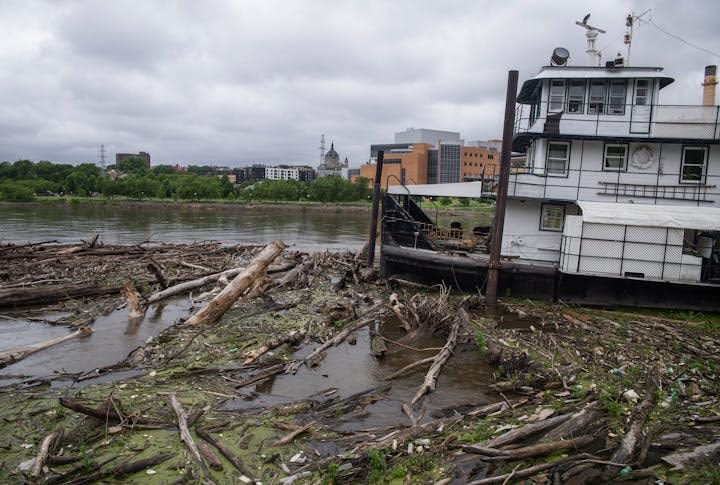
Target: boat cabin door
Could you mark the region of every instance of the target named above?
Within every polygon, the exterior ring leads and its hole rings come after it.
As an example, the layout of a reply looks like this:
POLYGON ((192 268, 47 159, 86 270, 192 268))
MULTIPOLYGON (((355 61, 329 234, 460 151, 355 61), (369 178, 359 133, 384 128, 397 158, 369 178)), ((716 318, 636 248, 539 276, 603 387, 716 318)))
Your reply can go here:
POLYGON ((650 79, 636 79, 634 84, 631 110, 630 133, 643 134, 648 134, 650 131, 650 127, 652 107, 652 83, 650 79))

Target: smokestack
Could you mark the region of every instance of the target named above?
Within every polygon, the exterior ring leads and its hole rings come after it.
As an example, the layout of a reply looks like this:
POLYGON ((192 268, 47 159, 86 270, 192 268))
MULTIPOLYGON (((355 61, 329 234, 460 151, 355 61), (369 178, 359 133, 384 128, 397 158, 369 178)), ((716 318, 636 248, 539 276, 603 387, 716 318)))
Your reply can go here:
POLYGON ((715 87, 718 83, 716 79, 717 66, 715 65, 705 66, 705 74, 703 84, 703 106, 715 106, 715 95, 716 87, 715 87))

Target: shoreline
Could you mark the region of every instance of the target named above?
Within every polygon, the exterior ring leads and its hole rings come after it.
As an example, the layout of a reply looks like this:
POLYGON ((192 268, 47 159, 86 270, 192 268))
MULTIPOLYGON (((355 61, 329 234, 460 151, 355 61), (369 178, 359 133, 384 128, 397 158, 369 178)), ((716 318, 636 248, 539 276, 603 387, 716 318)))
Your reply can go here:
MULTIPOLYGON (((73 205, 108 206, 123 208, 139 207, 144 208, 177 208, 197 210, 217 209, 222 210, 258 210, 284 212, 304 211, 327 212, 355 212, 370 213, 372 209, 371 203, 319 203, 307 202, 303 203, 289 202, 246 202, 222 200, 188 201, 162 200, 102 199, 80 198, 73 197, 67 198, 40 198, 36 200, 24 202, 0 201, 0 205, 17 206, 73 205)), ((471 216, 479 214, 490 214, 494 212, 494 207, 490 208, 479 207, 470 208, 464 207, 437 207, 438 214, 454 216, 471 216)))

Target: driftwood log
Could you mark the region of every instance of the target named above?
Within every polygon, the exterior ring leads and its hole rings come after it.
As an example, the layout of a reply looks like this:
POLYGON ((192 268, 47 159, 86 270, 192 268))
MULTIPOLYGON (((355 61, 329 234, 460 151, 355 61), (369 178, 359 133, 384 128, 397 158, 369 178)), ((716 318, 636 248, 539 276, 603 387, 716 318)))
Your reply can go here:
MULTIPOLYGON (((333 338, 329 339, 322 344, 304 359, 288 366, 286 372, 291 373, 295 373, 304 364, 311 367, 316 363, 325 350, 342 342, 353 332, 357 330, 373 323, 378 319, 376 315, 371 317, 362 319, 344 328, 337 334, 333 338)), ((363 314, 366 315, 372 315, 379 311, 383 306, 382 301, 374 305, 363 314)))
POLYGON ((460 324, 459 320, 455 320, 452 325, 445 345, 439 353, 434 358, 433 363, 427 373, 423 383, 416 393, 410 404, 414 406, 422 399, 424 395, 433 391, 436 386, 438 375, 449 358, 456 344, 460 324))
POLYGON ((43 466, 49 455, 50 450, 60 435, 56 430, 44 438, 42 442, 31 471, 31 476, 36 479, 40 476, 43 466))
POLYGON ((626 463, 632 455, 638 442, 642 439, 642 431, 648 416, 654 405, 657 390, 660 377, 660 370, 656 367, 652 367, 648 373, 645 392, 643 401, 637 407, 630 416, 631 425, 628 431, 625 435, 620 446, 613 456, 611 461, 617 463, 626 463))
POLYGON ((83 326, 71 334, 53 339, 43 342, 6 350, 0 352, 0 368, 4 367, 21 360, 34 353, 64 342, 75 338, 88 336, 92 334, 92 330, 88 327, 83 326))
POLYGON ((99 286, 95 284, 84 284, 64 285, 55 285, 35 287, 11 288, 0 289, 0 308, 8 308, 32 305, 51 304, 73 299, 118 294, 121 288, 120 286, 99 286))
POLYGON ((181 439, 186 445, 191 455, 198 465, 207 473, 208 471, 200 452, 188 428, 187 421, 187 415, 181 404, 177 399, 175 393, 169 393, 167 396, 170 403, 177 416, 181 439))
POLYGON ((206 323, 211 323, 217 321, 252 284, 257 279, 263 274, 276 257, 280 255, 285 248, 285 244, 280 241, 275 241, 264 248, 251 264, 233 279, 231 283, 227 286, 203 308, 185 322, 187 325, 196 325, 206 323))
POLYGON ((245 360, 243 361, 243 365, 248 365, 252 363, 260 357, 269 351, 279 347, 285 344, 295 345, 304 339, 307 332, 306 328, 299 330, 295 330, 286 335, 281 336, 268 342, 256 349, 245 354, 245 360))
POLYGON ((245 268, 234 268, 228 270, 181 283, 171 286, 153 294, 148 297, 145 302, 146 306, 156 303, 162 300, 178 294, 188 292, 195 289, 200 288, 211 283, 215 283, 222 277, 233 278, 245 270, 245 268))
POLYGON ((204 440, 219 450, 223 456, 231 462, 235 468, 239 471, 246 477, 251 480, 253 480, 253 476, 234 452, 211 436, 207 431, 195 427, 196 433, 204 440))

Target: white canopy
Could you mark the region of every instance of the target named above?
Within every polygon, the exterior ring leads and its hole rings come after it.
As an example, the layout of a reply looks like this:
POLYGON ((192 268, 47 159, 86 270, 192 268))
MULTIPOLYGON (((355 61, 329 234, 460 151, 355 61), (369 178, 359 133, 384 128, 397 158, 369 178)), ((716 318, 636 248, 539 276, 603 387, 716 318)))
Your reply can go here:
POLYGON ((576 201, 582 210, 583 221, 596 223, 679 228, 702 230, 720 230, 720 208, 710 207, 657 205, 576 201))
POLYGON ((420 196, 455 197, 481 198, 482 194, 482 182, 464 182, 456 183, 434 184, 396 185, 388 186, 387 193, 394 194, 420 196))

